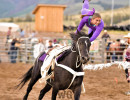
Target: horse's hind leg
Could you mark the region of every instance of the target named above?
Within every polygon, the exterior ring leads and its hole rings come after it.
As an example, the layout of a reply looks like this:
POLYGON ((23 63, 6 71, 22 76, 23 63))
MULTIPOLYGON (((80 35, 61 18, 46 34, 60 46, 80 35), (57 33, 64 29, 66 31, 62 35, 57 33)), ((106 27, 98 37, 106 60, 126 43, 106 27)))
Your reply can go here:
POLYGON ((81 86, 76 87, 73 91, 74 95, 74 100, 79 100, 80 98, 81 90, 81 86))
POLYGON ((40 91, 39 99, 37 100, 42 100, 43 96, 53 87, 47 83, 45 87, 40 91))
POLYGON ((28 87, 25 95, 23 99, 23 100, 27 100, 29 94, 32 89, 33 85, 37 82, 40 77, 40 74, 39 76, 32 78, 31 79, 29 85, 28 83, 28 87))

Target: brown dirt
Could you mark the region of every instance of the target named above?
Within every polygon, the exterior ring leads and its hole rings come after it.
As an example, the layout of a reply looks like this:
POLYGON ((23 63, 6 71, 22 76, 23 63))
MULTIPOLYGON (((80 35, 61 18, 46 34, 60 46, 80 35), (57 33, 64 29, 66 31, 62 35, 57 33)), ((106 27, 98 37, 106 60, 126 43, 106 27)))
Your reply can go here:
MULTIPOLYGON (((86 92, 87 93, 81 94, 80 100, 129 100, 130 98, 130 97, 125 95, 125 92, 129 90, 130 90, 129 84, 127 82, 125 78, 125 75, 124 70, 116 68, 118 67, 116 66, 111 66, 113 67, 102 69, 104 70, 92 71, 86 70, 85 73, 84 81, 86 92), (117 82, 115 81, 118 80, 117 82)), ((16 64, 4 63, 0 63, 0 100, 22 100, 23 97, 26 91, 27 85, 28 83, 20 90, 13 88, 19 83, 19 79, 31 66, 30 64, 26 64, 20 63, 16 64)), ((37 100, 40 91, 44 86, 45 85, 38 82, 37 82, 33 88, 33 89, 30 94, 28 100, 37 100)), ((44 100, 51 100, 51 91, 45 95, 44 100)), ((64 99, 59 99, 57 95, 57 99, 60 100, 70 100, 72 99, 67 99, 67 97, 64 99)))

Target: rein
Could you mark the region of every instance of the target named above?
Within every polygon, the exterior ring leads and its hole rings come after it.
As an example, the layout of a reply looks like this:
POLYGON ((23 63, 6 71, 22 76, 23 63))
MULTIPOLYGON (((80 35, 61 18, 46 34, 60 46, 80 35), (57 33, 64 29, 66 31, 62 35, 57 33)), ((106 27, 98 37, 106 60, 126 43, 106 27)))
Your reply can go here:
MULTIPOLYGON (((76 68, 77 68, 81 65, 82 65, 81 61, 78 66, 79 58, 81 58, 81 55, 79 47, 79 43, 78 43, 80 39, 85 38, 89 39, 89 37, 81 37, 79 38, 78 39, 78 40, 76 44, 78 48, 79 56, 77 58, 76 64, 76 68)), ((75 49, 74 51, 72 46, 71 49, 72 52, 77 52, 75 49)), ((86 46, 87 44, 87 42, 85 41, 86 46)), ((87 52, 88 54, 88 51, 87 52)))

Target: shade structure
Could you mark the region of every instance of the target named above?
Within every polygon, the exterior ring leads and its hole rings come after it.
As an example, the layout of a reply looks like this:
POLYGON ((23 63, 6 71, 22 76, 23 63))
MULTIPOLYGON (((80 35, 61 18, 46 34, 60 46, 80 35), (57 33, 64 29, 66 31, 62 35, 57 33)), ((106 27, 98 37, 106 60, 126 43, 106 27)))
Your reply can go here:
POLYGON ((7 23, 4 22, 0 23, 0 31, 3 32, 7 32, 9 27, 13 28, 12 29, 11 32, 15 32, 19 30, 19 25, 12 23, 7 23))

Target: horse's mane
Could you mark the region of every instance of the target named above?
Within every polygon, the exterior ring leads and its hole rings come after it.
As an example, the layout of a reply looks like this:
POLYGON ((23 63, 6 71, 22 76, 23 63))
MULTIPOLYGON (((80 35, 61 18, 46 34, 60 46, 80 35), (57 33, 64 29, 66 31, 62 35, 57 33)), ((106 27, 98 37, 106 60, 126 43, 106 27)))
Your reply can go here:
POLYGON ((75 33, 70 33, 71 38, 73 41, 77 41, 78 39, 79 38, 84 36, 85 37, 89 37, 89 35, 84 32, 78 32, 77 30, 77 34, 75 33))
POLYGON ((62 61, 65 57, 71 53, 71 49, 67 49, 69 50, 65 50, 61 55, 63 56, 61 56, 57 59, 57 63, 58 62, 62 61))
MULTIPOLYGON (((73 42, 79 40, 77 39, 83 36, 88 37, 89 37, 86 33, 82 32, 78 32, 77 34, 73 33, 70 33, 70 36, 73 41, 72 43, 72 47, 76 46, 75 45, 75 42, 73 42)), ((62 55, 62 56, 58 58, 58 62, 62 61, 65 57, 71 53, 71 49, 67 49, 69 50, 65 50, 62 55)))

